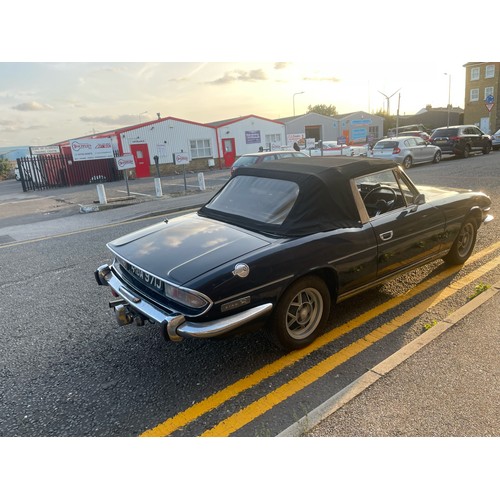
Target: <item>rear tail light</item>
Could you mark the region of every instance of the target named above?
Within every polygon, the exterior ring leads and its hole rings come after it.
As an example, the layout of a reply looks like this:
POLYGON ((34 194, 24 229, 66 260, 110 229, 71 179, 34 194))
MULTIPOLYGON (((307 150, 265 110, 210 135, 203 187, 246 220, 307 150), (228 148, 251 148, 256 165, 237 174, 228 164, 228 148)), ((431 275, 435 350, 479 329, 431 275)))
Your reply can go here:
POLYGON ((399 154, 401 151, 402 150, 398 147, 395 147, 393 150, 393 154, 399 154))

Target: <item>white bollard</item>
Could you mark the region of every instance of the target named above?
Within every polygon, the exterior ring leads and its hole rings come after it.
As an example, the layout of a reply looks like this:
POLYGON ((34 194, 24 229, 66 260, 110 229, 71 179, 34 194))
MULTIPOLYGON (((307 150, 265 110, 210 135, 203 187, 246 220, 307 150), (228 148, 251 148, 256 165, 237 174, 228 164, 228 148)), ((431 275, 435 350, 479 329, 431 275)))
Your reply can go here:
POLYGON ((200 190, 204 191, 206 188, 205 184, 204 175, 201 171, 198 175, 198 179, 200 190))
POLYGON ((155 187, 156 197, 162 197, 162 190, 161 179, 159 178, 155 178, 154 181, 155 187))
POLYGON ((107 200, 105 191, 104 186, 103 184, 98 184, 97 187, 97 191, 100 205, 101 204, 107 204, 107 200))

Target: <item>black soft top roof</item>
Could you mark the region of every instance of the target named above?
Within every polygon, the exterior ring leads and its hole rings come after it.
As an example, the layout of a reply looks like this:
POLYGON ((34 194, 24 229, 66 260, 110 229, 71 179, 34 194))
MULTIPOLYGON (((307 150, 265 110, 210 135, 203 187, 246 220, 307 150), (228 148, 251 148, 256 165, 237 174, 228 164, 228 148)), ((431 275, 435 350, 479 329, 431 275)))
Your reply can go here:
MULTIPOLYGON (((253 176, 294 181, 299 187, 299 194, 293 207, 284 222, 278 227, 248 219, 242 222, 241 217, 224 214, 224 220, 256 230, 269 231, 284 236, 298 236, 345 227, 358 227, 360 223, 358 210, 354 200, 350 183, 350 179, 396 167, 393 160, 344 157, 314 157, 312 158, 292 158, 270 162, 263 166, 254 166, 237 170, 230 181, 240 176, 253 176)), ((220 216, 204 206, 200 211, 200 215, 220 216)))

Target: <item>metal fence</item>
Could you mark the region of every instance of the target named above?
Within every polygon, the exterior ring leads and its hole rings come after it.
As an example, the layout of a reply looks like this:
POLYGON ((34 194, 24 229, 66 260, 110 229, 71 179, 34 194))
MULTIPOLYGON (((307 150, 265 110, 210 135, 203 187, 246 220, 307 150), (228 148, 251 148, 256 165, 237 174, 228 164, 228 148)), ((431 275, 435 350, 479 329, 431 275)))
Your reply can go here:
POLYGON ((99 183, 119 180, 123 179, 123 172, 117 169, 115 159, 106 159, 82 161, 74 161, 71 156, 59 155, 38 155, 17 159, 20 180, 21 180, 23 191, 30 191, 89 184, 90 183, 99 183))

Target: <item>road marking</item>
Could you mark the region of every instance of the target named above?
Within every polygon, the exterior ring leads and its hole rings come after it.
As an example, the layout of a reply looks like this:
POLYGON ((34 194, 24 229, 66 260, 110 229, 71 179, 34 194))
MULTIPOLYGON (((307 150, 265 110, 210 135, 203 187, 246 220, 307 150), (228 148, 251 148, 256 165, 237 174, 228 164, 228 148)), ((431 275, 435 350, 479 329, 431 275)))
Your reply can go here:
MULTIPOLYGON (((150 194, 134 192, 130 191, 131 196, 132 195, 135 195, 149 197, 153 198, 155 196, 150 194)), ((117 190, 117 192, 124 193, 130 194, 127 191, 123 190, 117 190)))
POLYGON ((263 397, 222 421, 212 428, 200 435, 206 437, 210 436, 227 437, 290 397, 318 380, 329 372, 353 357, 359 354, 402 326, 410 322, 416 317, 456 293, 471 282, 471 275, 476 279, 500 264, 500 257, 498 257, 473 272, 425 300, 414 307, 327 358, 263 397))
MULTIPOLYGON (((267 365, 257 370, 252 374, 234 383, 159 424, 153 428, 141 433, 142 437, 151 437, 168 436, 178 429, 197 419, 202 415, 211 411, 236 396, 286 368, 352 330, 364 324, 378 316, 415 296, 457 272, 463 266, 454 266, 446 269, 437 275, 427 279, 404 294, 394 298, 362 314, 356 318, 337 327, 322 335, 311 345, 298 351, 294 351, 267 365)), ((470 257, 463 267, 470 265, 492 252, 500 248, 500 241, 470 257)), ((470 278, 468 277, 463 280, 463 286, 470 283, 470 278)), ((481 274, 476 273, 474 280, 481 274)), ((457 285, 450 285, 450 289, 457 285)), ((458 287, 453 293, 459 290, 458 287)))
POLYGON ((79 234, 106 229, 113 227, 150 220, 173 215, 178 216, 177 214, 189 213, 193 211, 192 209, 181 209, 170 213, 166 212, 161 215, 156 215, 123 221, 112 223, 97 227, 93 227, 72 231, 54 235, 46 236, 5 244, 0 244, 0 249, 6 248, 43 241, 79 234))

